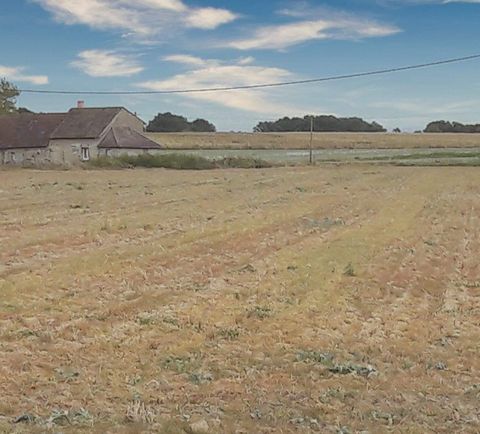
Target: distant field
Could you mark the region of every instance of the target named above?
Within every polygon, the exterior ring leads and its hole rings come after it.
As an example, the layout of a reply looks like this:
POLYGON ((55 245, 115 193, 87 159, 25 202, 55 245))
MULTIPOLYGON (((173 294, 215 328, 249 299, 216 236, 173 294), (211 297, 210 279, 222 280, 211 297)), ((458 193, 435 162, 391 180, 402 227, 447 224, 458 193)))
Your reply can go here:
POLYGON ((355 165, 191 172, 158 170, 60 171, 6 170, 0 174, 0 433, 160 433, 167 434, 218 433, 479 433, 480 429, 478 406, 480 395, 480 262, 480 171, 476 168, 413 168, 355 165))
MULTIPOLYGON (((461 148, 480 147, 480 134, 394 134, 372 133, 314 133, 314 149, 374 149, 389 148, 402 149, 425 148, 461 148)), ((167 134, 159 133, 151 133, 147 136, 170 149, 304 149, 309 147, 310 133, 257 133, 171 133, 167 134)))

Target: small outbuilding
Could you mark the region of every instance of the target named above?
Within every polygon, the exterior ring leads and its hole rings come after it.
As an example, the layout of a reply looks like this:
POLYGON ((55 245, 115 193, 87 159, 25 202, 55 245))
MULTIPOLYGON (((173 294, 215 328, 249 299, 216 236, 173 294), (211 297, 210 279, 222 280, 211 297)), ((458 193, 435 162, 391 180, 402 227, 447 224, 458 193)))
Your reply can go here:
POLYGON ((72 165, 102 156, 136 155, 146 153, 153 153, 163 150, 162 146, 144 136, 145 123, 135 114, 122 107, 84 108, 82 103, 76 108, 72 109, 67 113, 29 114, 17 114, 0 116, 0 164, 23 164, 36 165, 49 164, 72 165))
POLYGON ((47 114, 22 114, 4 115, 0 116, 0 164, 40 164, 47 161, 51 161, 52 158, 49 144, 51 136, 55 130, 62 122, 65 118, 67 114, 59 113, 51 113, 47 114))

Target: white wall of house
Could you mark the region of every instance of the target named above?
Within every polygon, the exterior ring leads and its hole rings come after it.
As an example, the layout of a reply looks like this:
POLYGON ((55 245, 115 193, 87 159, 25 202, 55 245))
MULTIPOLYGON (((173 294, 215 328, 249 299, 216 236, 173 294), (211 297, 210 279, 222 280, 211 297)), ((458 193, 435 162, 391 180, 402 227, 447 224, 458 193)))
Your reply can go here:
POLYGON ((123 155, 134 156, 142 155, 147 154, 155 155, 160 153, 164 150, 158 149, 147 150, 137 149, 128 149, 124 148, 120 149, 116 149, 110 148, 111 149, 106 149, 103 151, 107 151, 102 155, 105 155, 109 157, 118 157, 123 155))
POLYGON ((155 155, 164 152, 162 149, 153 149, 149 150, 139 149, 128 149, 124 148, 120 149, 112 148, 108 149, 98 148, 98 140, 82 140, 78 141, 66 140, 52 140, 48 148, 18 149, 0 150, 0 165, 15 166, 29 166, 54 165, 58 165, 70 167, 78 165, 85 161, 82 158, 82 148, 87 148, 89 158, 94 159, 99 157, 106 156, 115 158, 123 155, 134 156, 149 154, 155 155))
POLYGON ((138 132, 143 132, 145 128, 144 123, 140 119, 123 108, 114 119, 110 126, 120 126, 129 127, 138 132))
POLYGON ((0 164, 15 166, 16 165, 34 165, 49 164, 53 163, 53 160, 50 148, 19 148, 3 150, 0 150, 0 164))
POLYGON ((88 154, 90 159, 97 158, 99 155, 98 145, 101 139, 58 139, 54 140, 51 140, 49 144, 49 148, 52 154, 52 159, 56 164, 60 164, 68 166, 77 165, 83 161, 82 156, 82 148, 88 149, 88 154))

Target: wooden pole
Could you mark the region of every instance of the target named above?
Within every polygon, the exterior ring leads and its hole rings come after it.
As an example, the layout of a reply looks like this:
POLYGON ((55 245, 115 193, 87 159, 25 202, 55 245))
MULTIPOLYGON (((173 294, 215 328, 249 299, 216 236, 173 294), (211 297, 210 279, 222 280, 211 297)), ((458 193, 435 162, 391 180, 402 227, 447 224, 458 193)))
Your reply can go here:
POLYGON ((314 122, 314 118, 312 115, 310 118, 311 122, 310 129, 310 151, 309 160, 311 166, 313 163, 313 138, 314 122))

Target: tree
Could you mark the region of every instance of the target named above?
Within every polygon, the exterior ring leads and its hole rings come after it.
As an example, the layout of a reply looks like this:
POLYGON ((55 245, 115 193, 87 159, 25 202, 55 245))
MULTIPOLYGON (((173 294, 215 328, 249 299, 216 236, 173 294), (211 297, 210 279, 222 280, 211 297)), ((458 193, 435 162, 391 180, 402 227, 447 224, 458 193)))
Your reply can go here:
POLYGON ((3 77, 0 81, 0 114, 9 114, 17 112, 16 103, 16 98, 21 94, 16 86, 9 82, 3 77))
POLYGON ((185 117, 179 116, 168 112, 166 113, 160 113, 148 124, 147 129, 148 132, 180 132, 187 131, 189 125, 188 121, 185 117))
POLYGON ((168 113, 160 113, 148 124, 147 129, 148 132, 215 132, 216 130, 215 126, 206 120, 202 119, 198 119, 190 123, 187 118, 167 112, 168 113))
POLYGON ((191 123, 191 131, 194 132, 216 132, 216 127, 211 123, 204 119, 197 119, 191 123))

